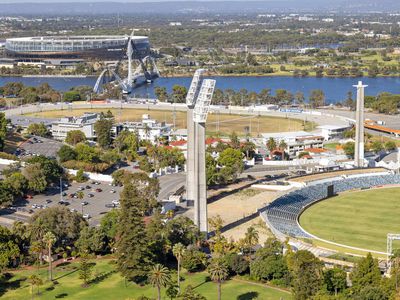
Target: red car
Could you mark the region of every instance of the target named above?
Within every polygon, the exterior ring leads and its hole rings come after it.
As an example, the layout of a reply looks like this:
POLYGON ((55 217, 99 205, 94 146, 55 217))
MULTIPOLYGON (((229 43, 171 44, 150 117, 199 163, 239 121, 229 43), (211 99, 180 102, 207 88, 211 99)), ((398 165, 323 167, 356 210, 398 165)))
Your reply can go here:
POLYGON ((98 188, 94 191, 98 192, 102 192, 102 189, 100 188, 98 188))

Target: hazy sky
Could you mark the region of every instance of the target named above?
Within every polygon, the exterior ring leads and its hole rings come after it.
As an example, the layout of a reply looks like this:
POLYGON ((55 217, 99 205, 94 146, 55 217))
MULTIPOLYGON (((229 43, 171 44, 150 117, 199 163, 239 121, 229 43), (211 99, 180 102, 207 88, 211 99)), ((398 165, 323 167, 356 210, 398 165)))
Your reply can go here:
MULTIPOLYGON (((0 3, 30 3, 35 2, 44 3, 42 2, 50 3, 65 2, 63 3, 74 2, 163 2, 188 1, 186 0, 0 0, 0 3)), ((198 1, 214 1, 212 0, 191 0, 187 2, 198 1)), ((246 1, 244 0, 228 0, 231 1, 246 1)), ((254 0, 257 1, 271 1, 269 0, 254 0)))

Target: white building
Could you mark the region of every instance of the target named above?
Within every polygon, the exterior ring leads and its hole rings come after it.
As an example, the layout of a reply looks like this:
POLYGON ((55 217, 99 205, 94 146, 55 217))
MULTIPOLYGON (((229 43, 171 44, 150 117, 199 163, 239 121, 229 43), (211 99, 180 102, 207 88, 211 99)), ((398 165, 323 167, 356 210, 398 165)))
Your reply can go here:
POLYGON ((168 138, 171 132, 171 124, 167 124, 164 122, 158 122, 155 120, 150 118, 149 114, 143 114, 141 122, 127 122, 120 124, 122 126, 121 130, 126 130, 137 133, 140 140, 147 140, 155 144, 158 138, 164 137, 168 138))
POLYGON ((321 136, 323 136, 326 141, 333 139, 339 139, 343 138, 343 133, 347 130, 351 128, 351 126, 335 125, 322 125, 317 127, 321 132, 321 136))
POLYGON ((287 147, 286 146, 285 152, 292 156, 297 156, 301 152, 308 148, 323 148, 324 137, 303 131, 297 131, 295 132, 288 132, 270 133, 266 133, 262 134, 263 142, 266 145, 269 139, 273 138, 278 146, 281 141, 283 141, 286 143, 287 147))
POLYGON ((56 139, 61 140, 65 139, 69 131, 78 130, 82 131, 85 135, 87 139, 94 139, 96 136, 94 128, 94 125, 99 118, 99 115, 95 113, 84 113, 84 115, 80 117, 66 117, 62 118, 58 121, 54 122, 51 127, 52 136, 56 139))

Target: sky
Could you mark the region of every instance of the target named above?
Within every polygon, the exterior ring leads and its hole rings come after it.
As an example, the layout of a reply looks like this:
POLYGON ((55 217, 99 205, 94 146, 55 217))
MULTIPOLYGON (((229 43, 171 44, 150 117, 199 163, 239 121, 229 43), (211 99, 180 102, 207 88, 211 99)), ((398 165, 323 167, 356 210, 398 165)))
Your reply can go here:
MULTIPOLYGON (((50 3, 54 3, 61 2, 65 3, 72 2, 132 2, 130 3, 139 2, 170 2, 181 1, 183 2, 188 0, 0 0, 0 3, 50 3)), ((214 1, 212 0, 190 0, 190 2, 195 1, 214 1)), ((228 0, 231 1, 244 1, 242 0, 228 0)), ((267 0, 255 0, 258 1, 269 1, 267 0)))

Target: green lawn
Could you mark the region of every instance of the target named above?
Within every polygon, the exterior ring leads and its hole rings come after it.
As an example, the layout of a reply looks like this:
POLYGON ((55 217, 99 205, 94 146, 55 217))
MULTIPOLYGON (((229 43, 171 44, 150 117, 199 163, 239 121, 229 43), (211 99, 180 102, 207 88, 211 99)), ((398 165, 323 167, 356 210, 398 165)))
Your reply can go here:
MULTIPOLYGON (((315 123, 311 122, 303 122, 302 120, 280 117, 262 116, 234 115, 224 114, 210 113, 207 120, 207 135, 216 135, 218 128, 221 135, 229 135, 234 131, 241 136, 245 135, 245 129, 248 128, 252 136, 256 136, 260 133, 293 131, 304 130, 311 130, 315 127, 315 123)), ((110 109, 114 115, 117 122, 134 121, 140 121, 143 114, 148 114, 153 118, 161 122, 164 121, 169 124, 173 124, 175 119, 176 128, 186 128, 186 113, 181 111, 176 112, 163 110, 151 110, 126 108, 121 110, 117 109, 110 109)), ((87 112, 105 112, 109 109, 105 108, 101 109, 93 108, 95 109, 83 109, 61 110, 38 112, 27 115, 44 118, 60 118, 66 116, 80 116, 87 112)))
MULTIPOLYGON (((399 188, 384 188, 380 189, 370 190, 355 192, 349 192, 327 200, 318 203, 312 206, 303 213, 300 218, 300 223, 303 228, 309 232, 320 238, 338 243, 361 248, 384 252, 386 251, 386 239, 387 233, 400 233, 400 203, 399 188)), ((396 244, 393 248, 397 248, 400 244, 396 244)))
MULTIPOLYGON (((77 264, 73 263, 66 266, 58 266, 55 270, 54 278, 57 284, 47 282, 40 288, 41 296, 35 296, 35 299, 46 299, 113 300, 132 300, 142 295, 156 299, 156 290, 150 286, 140 286, 130 283, 125 284, 124 280, 119 273, 115 272, 115 265, 110 263, 110 259, 97 260, 93 270, 98 279, 93 281, 88 288, 81 287, 81 281, 78 277, 78 273, 76 269, 77 264)), ((291 295, 286 292, 266 287, 258 284, 246 283, 234 280, 229 280, 222 285, 222 299, 232 300, 237 299, 241 300, 260 299, 278 299, 292 299, 291 295)), ((31 299, 30 291, 31 287, 27 278, 32 274, 38 272, 35 270, 30 271, 19 271, 12 273, 13 277, 9 279, 7 283, 0 286, 0 298, 12 300, 27 299, 31 299)), ((196 291, 202 294, 208 299, 217 299, 217 287, 215 283, 206 281, 207 272, 192 274, 183 274, 184 279, 182 286, 192 285, 196 291)), ((45 280, 47 274, 45 269, 40 269, 40 275, 45 280)), ((167 299, 163 293, 162 299, 167 299)))

